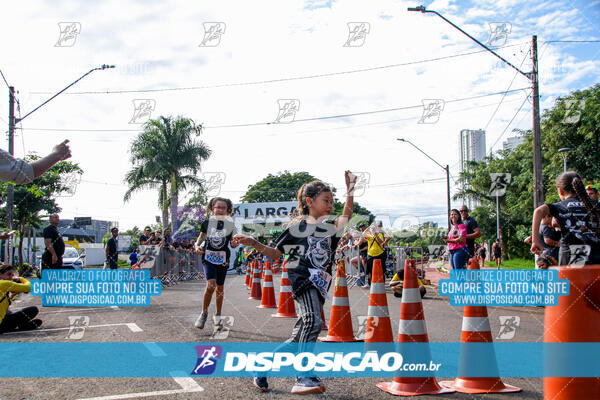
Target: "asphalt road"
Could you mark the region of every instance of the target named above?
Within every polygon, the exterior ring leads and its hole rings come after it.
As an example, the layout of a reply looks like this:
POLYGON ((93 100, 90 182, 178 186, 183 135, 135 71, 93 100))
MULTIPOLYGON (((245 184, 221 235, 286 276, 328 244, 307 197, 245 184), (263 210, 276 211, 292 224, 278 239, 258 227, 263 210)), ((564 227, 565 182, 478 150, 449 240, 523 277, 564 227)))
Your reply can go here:
MULTIPOLYGON (((161 296, 152 298, 152 304, 148 307, 95 308, 41 307, 42 328, 36 332, 0 335, 0 341, 39 342, 152 342, 283 341, 289 336, 295 319, 271 318, 272 309, 256 309, 257 301, 248 300, 248 291, 242 284, 244 276, 229 275, 226 283, 223 315, 232 317, 227 338, 211 340, 210 324, 202 331, 192 327, 200 309, 204 282, 186 282, 164 289, 161 296), (68 338, 69 317, 89 317, 88 325, 81 339, 68 338)), ((3 378, 0 387, 0 400, 27 399, 35 400, 86 399, 110 400, 134 398, 165 399, 237 398, 254 399, 289 398, 294 378, 273 378, 269 380, 271 391, 267 393, 258 392, 247 378, 195 378, 3 378)), ((449 306, 448 298, 439 297, 434 287, 428 287, 428 293, 423 303, 430 342, 460 342, 462 316, 462 308, 449 306)), ((529 307, 488 307, 492 335, 497 336, 500 330, 500 316, 520 316, 520 325, 511 341, 536 342, 543 340, 543 308, 529 307)), ((378 389, 375 384, 390 378, 323 378, 327 391, 322 395, 312 396, 324 399, 390 399, 391 395, 378 389)), ((524 388, 522 393, 471 395, 456 393, 441 396, 456 399, 542 399, 542 378, 505 378, 504 382, 524 388)), ((354 329, 358 329, 357 317, 366 315, 368 304, 368 289, 353 287, 349 293, 354 329)), ((396 337, 401 301, 388 294, 388 300, 393 329, 396 337)), ((40 305, 40 298, 26 295, 11 306, 13 310, 29 305, 40 305)), ((274 278, 277 300, 280 274, 274 278)), ((330 303, 329 299, 325 308, 328 321, 330 303)), ((441 397, 435 396, 420 396, 424 399, 441 397)), ((213 303, 208 314, 215 312, 213 303)))

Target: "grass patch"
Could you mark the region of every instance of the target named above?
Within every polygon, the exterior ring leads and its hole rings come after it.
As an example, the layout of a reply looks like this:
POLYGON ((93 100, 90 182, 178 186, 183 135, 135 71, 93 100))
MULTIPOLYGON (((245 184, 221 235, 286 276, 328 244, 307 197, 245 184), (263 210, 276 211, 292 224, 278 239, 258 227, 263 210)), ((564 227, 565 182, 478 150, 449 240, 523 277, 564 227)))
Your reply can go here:
MULTIPOLYGON (((534 260, 525 259, 519 258, 507 260, 502 260, 500 268, 503 269, 535 269, 534 260)), ((495 268, 496 266, 495 261, 486 261, 485 264, 487 267, 491 267, 495 268)))

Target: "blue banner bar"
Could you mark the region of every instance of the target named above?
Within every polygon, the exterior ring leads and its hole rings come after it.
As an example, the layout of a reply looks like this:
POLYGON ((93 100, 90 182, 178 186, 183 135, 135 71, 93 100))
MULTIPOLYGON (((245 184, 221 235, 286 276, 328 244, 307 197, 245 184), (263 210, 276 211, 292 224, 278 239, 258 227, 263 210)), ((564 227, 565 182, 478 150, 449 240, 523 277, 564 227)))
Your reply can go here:
POLYGON ((52 343, 10 342, 0 344, 1 377, 170 377, 173 371, 185 371, 188 376, 229 377, 250 377, 258 375, 278 377, 290 377, 306 374, 324 377, 392 377, 396 376, 491 377, 596 377, 600 376, 600 343, 404 343, 400 344, 388 343, 378 345, 359 343, 321 343, 305 344, 301 347, 286 343, 229 342, 213 343, 185 343, 163 342, 138 343, 52 343))

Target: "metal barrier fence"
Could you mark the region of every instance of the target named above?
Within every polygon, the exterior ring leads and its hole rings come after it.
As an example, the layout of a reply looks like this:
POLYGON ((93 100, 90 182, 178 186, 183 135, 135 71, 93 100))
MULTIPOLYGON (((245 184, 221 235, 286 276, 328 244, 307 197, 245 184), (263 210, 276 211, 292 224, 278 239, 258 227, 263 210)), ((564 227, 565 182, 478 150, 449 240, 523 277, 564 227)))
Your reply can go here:
POLYGON ((149 269, 152 279, 160 279, 164 286, 170 286, 176 284, 181 281, 192 280, 199 280, 204 279, 204 274, 202 266, 202 257, 201 255, 184 251, 166 249, 158 246, 140 246, 137 266, 141 269, 149 269))

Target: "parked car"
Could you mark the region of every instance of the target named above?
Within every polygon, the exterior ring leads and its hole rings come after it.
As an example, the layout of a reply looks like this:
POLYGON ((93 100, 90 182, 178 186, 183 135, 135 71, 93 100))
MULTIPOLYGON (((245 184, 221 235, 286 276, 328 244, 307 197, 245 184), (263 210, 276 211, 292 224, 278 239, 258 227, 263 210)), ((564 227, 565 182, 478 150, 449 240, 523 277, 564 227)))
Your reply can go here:
POLYGON ((86 254, 79 254, 75 248, 67 246, 65 249, 65 252, 63 256, 63 267, 67 268, 72 267, 75 269, 83 269, 84 262, 83 258, 86 254))

